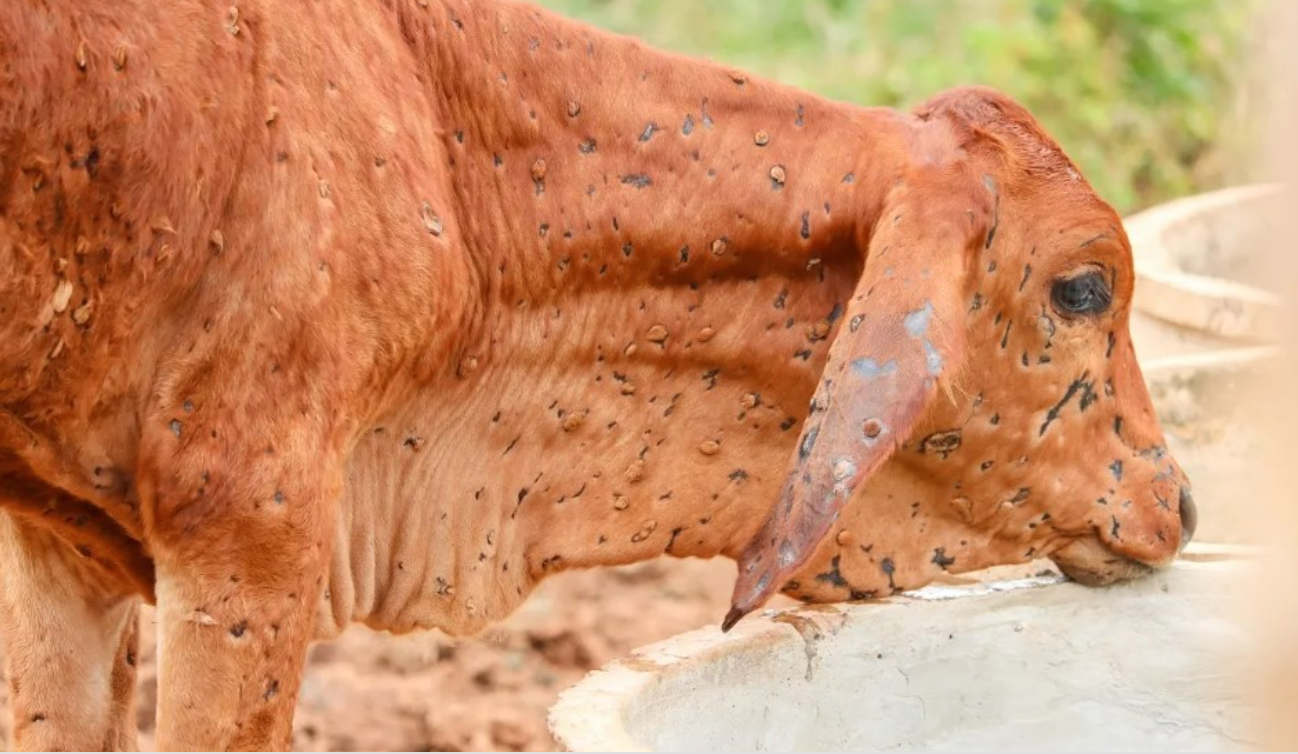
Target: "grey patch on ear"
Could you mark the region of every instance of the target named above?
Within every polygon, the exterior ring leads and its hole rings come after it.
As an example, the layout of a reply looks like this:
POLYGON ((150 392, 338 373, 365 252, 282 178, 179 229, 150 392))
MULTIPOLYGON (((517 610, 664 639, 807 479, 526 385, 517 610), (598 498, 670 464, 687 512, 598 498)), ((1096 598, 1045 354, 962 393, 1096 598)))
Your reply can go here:
POLYGON ((924 307, 906 315, 903 321, 908 334, 913 338, 918 338, 922 336, 926 333, 934 311, 930 301, 926 301, 924 307))
POLYGON ((944 363, 942 355, 934 346, 931 341, 925 339, 923 343, 927 371, 930 376, 936 376, 941 373, 944 363))
POLYGON ((898 368, 896 360, 890 360, 880 365, 874 358, 865 357, 854 360, 850 364, 854 373, 866 379, 874 379, 880 376, 894 374, 898 368))

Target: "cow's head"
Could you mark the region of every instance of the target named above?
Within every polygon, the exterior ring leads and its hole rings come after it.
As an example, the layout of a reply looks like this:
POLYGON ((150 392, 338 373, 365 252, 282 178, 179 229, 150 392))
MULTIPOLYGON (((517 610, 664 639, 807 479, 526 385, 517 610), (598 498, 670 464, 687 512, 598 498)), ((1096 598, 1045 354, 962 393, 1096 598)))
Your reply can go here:
POLYGON ((744 554, 728 626, 783 585, 796 596, 828 600, 876 596, 925 583, 944 570, 960 571, 1049 555, 1071 577, 1093 585, 1130 577, 1171 561, 1193 532, 1195 516, 1187 479, 1167 453, 1127 330, 1134 282, 1131 250, 1117 213, 1095 194, 1060 150, 1022 107, 991 91, 967 89, 947 93, 918 108, 910 161, 862 243, 868 245, 867 265, 833 344, 781 497, 766 525, 744 554))

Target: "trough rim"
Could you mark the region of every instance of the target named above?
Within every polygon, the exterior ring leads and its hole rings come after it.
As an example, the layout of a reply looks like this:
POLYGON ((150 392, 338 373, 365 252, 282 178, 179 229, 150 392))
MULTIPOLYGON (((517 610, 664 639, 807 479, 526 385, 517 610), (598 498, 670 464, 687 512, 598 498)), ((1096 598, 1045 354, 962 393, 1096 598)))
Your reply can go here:
MULTIPOLYGON (((893 606, 959 599, 974 599, 1005 592, 1046 588, 1071 582, 1065 576, 1055 575, 986 581, 957 585, 932 585, 866 603, 811 604, 765 610, 744 620, 728 633, 722 633, 716 624, 685 632, 631 651, 629 655, 588 673, 583 679, 560 694, 547 717, 550 733, 563 750, 577 752, 651 752, 627 730, 626 723, 632 704, 643 692, 667 676, 710 661, 742 647, 747 651, 791 641, 804 641, 802 632, 833 633, 850 619, 866 619, 870 611, 893 606)), ((1191 543, 1167 569, 1189 570, 1229 568, 1260 557, 1262 548, 1237 545, 1191 543)))
POLYGON ((1276 334, 1282 300, 1275 294, 1236 280, 1187 272, 1177 264, 1176 255, 1167 242, 1167 233, 1200 217, 1278 195, 1286 189, 1279 183, 1254 183, 1191 195, 1154 206, 1125 219, 1124 224, 1133 252, 1136 281, 1135 309, 1160 320, 1232 340, 1271 341, 1276 334))

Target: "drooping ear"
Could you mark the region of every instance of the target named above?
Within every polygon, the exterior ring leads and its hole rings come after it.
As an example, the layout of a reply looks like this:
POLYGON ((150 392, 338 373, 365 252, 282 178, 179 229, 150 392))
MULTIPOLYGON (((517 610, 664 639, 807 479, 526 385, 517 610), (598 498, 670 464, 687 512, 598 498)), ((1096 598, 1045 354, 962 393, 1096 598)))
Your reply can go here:
POLYGON ((939 377, 962 361, 965 341, 964 325, 971 266, 977 249, 990 242, 995 231, 993 183, 974 179, 964 166, 929 166, 914 172, 894 190, 869 237, 867 262, 831 348, 782 492, 765 525, 741 557, 731 610, 723 623, 724 631, 766 601, 808 559, 853 493, 906 441, 937 390, 939 377))

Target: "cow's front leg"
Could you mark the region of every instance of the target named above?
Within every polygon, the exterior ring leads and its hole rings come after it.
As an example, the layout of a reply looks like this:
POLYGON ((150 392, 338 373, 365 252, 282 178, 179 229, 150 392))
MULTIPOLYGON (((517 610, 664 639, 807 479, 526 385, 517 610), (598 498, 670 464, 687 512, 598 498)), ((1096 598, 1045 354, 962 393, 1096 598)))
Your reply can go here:
POLYGON ((149 538, 157 567, 159 694, 157 744, 161 750, 285 750, 290 744, 293 713, 318 602, 325 585, 333 509, 341 490, 341 477, 325 432, 308 419, 299 424, 278 424, 266 413, 237 420, 205 419, 199 409, 182 425, 172 423, 170 433, 176 452, 150 441, 149 538), (186 433, 193 432, 193 444, 185 445, 186 433))
POLYGON ((0 635, 4 643, 13 718, 13 749, 27 751, 134 750, 137 746, 134 700, 138 646, 138 597, 99 569, 52 532, 0 511, 0 635))

